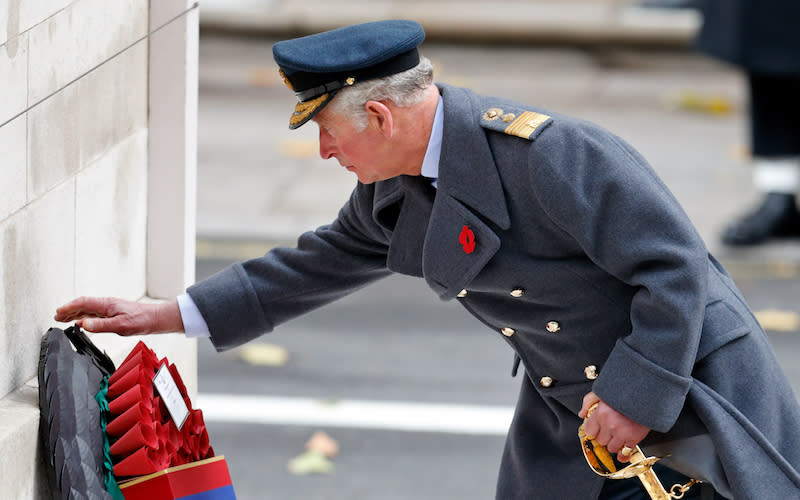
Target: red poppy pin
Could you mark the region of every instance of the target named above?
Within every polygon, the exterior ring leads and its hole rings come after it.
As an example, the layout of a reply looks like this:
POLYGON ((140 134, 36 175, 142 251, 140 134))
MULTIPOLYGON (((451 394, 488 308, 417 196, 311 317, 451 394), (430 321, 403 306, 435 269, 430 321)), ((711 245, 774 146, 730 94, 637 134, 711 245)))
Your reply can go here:
POLYGON ((462 246, 465 253, 470 254, 475 250, 476 243, 475 238, 473 231, 468 228, 468 226, 464 225, 461 232, 459 236, 459 242, 462 246))

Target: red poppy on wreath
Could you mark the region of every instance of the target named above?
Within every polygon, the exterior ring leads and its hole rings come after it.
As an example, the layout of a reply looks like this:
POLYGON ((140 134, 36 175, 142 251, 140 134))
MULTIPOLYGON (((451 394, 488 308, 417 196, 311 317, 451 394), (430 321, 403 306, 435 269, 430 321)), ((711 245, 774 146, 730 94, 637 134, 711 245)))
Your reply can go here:
POLYGON ((459 242, 462 246, 465 253, 470 254, 475 250, 476 243, 475 238, 473 231, 469 229, 465 224, 459 236, 459 242))

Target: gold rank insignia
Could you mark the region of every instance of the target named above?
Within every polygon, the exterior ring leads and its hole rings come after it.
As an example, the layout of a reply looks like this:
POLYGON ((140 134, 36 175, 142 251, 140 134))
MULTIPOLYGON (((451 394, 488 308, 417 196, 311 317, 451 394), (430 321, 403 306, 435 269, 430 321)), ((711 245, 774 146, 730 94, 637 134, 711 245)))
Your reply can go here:
POLYGON ((481 115, 481 125, 486 128, 507 134, 531 140, 535 138, 536 132, 544 129, 553 119, 548 115, 531 111, 523 111, 519 113, 507 111, 497 107, 491 107, 481 115))
POLYGON ((525 111, 510 123, 505 130, 505 134, 513 135, 528 139, 536 130, 540 126, 552 118, 547 115, 529 111, 525 111))

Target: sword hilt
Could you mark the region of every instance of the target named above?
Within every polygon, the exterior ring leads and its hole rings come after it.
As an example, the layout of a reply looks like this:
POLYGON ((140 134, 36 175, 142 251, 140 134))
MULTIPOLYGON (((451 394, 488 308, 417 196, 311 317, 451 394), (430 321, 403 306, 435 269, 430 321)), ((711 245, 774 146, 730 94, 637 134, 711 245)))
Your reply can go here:
MULTIPOLYGON (((584 428, 585 422, 578 428, 578 436, 581 442, 583 454, 592 470, 599 475, 609 479, 624 479, 637 477, 641 482, 652 500, 669 500, 682 498, 686 491, 698 481, 692 479, 685 485, 674 484, 668 493, 651 467, 661 458, 655 457, 648 457, 644 454, 639 446, 635 446, 630 456, 630 462, 626 467, 621 467, 604 445, 586 435, 584 428)), ((587 413, 587 418, 597 407, 596 402, 587 413)))

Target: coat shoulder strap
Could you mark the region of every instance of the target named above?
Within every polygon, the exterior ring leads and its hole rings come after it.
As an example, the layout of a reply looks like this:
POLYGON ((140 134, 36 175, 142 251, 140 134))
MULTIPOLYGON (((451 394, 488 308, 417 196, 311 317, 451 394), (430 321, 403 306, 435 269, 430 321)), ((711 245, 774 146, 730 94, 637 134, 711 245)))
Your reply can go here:
POLYGON ((536 136, 551 124, 553 120, 551 116, 533 111, 523 110, 511 110, 498 107, 490 107, 483 112, 480 119, 481 124, 484 128, 530 140, 534 140, 536 136))

